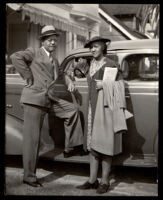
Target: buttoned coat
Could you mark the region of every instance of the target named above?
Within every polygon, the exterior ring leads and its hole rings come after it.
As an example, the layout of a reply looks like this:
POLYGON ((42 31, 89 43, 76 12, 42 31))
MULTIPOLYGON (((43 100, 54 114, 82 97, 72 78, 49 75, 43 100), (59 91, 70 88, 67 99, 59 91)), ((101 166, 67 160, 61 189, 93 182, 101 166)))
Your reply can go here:
POLYGON ((20 51, 15 53, 11 55, 11 59, 17 71, 19 72, 23 79, 33 79, 33 85, 29 87, 24 87, 22 93, 21 97, 20 102, 46 107, 50 107, 50 101, 47 95, 47 90, 50 84, 57 79, 60 74, 62 73, 59 67, 59 65, 57 60, 53 55, 53 65, 51 62, 47 54, 43 48, 39 48, 38 50, 34 50, 33 48, 28 48, 24 51, 20 51))
MULTIPOLYGON (((95 79, 100 80, 102 81, 105 68, 106 67, 117 67, 117 64, 108 58, 105 58, 102 66, 91 78, 90 76, 90 72, 87 77, 88 77, 89 94, 88 96, 89 98, 88 103, 89 101, 91 106, 92 120, 91 119, 92 130, 90 143, 90 147, 95 150, 106 155, 108 155, 112 156, 118 154, 122 152, 122 134, 120 133, 115 134, 113 128, 113 113, 111 109, 107 106, 106 108, 104 105, 104 99, 103 90, 97 90, 96 87, 95 79)), ((86 124, 85 141, 85 147, 87 138, 86 136, 88 131, 88 123, 86 124)), ((121 80, 122 78, 121 74, 119 71, 116 80, 121 80)))

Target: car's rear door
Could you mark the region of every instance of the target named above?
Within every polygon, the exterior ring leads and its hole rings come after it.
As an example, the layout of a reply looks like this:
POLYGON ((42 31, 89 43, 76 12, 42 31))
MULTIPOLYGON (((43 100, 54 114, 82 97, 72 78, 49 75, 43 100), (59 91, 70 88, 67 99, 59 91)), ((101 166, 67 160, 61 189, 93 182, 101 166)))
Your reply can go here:
POLYGON ((127 120, 128 132, 124 135, 123 140, 123 148, 125 154, 130 154, 133 159, 151 157, 154 155, 154 145, 155 138, 158 132, 158 63, 159 57, 158 59, 158 54, 149 54, 145 52, 140 53, 132 54, 125 57, 123 61, 122 66, 124 74, 124 77, 126 81, 126 94, 127 108, 134 116, 127 120))

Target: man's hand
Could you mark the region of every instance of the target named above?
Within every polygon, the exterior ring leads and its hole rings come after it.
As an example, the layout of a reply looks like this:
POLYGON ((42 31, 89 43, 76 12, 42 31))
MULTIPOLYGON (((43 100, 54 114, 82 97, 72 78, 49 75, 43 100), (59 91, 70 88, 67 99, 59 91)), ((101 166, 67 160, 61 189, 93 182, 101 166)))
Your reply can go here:
POLYGON ((74 83, 71 81, 68 85, 68 91, 72 92, 76 90, 74 83))
POLYGON ((103 84, 101 80, 96 80, 95 78, 96 85, 96 89, 99 90, 103 88, 103 84))
POLYGON ((25 87, 30 87, 33 83, 33 79, 29 78, 25 80, 27 81, 26 82, 25 87))

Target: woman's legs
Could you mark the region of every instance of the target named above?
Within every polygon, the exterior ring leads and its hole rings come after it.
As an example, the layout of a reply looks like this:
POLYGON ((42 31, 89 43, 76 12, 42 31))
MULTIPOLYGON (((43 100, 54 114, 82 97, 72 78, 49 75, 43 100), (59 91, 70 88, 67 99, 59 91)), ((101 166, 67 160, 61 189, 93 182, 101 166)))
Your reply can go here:
POLYGON ((99 164, 99 159, 95 157, 95 156, 90 153, 90 174, 89 183, 94 183, 96 181, 97 177, 98 170, 99 164))
POLYGON ((88 180, 89 181, 87 181, 82 185, 77 186, 77 188, 82 189, 97 189, 99 185, 99 183, 97 179, 98 168, 99 164, 99 159, 97 158, 93 155, 92 154, 91 152, 90 154, 90 176, 88 180))
POLYGON ((108 190, 110 186, 109 181, 109 175, 111 170, 112 158, 111 156, 103 156, 102 159, 102 175, 101 182, 98 187, 96 192, 99 194, 106 193, 108 190))
POLYGON ((111 156, 103 156, 102 161, 102 174, 101 183, 104 184, 108 184, 109 182, 109 175, 111 170, 112 158, 111 156))

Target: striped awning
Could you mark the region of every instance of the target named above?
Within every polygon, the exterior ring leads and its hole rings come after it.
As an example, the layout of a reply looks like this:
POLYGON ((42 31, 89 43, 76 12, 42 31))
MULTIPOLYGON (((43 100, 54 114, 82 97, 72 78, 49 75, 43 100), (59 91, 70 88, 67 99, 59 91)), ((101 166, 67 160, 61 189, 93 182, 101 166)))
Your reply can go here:
POLYGON ((21 10, 22 14, 22 20, 25 20, 27 16, 28 17, 29 17, 30 22, 32 22, 36 24, 40 24, 42 26, 51 24, 55 26, 54 27, 60 30, 70 32, 77 34, 81 36, 87 37, 88 30, 85 28, 77 24, 74 24, 67 19, 60 16, 58 16, 52 13, 46 12, 44 11, 31 6, 31 5, 24 4, 20 4, 14 5, 9 3, 10 4, 6 4, 13 9, 16 8, 18 11, 18 5, 19 5, 19 10, 21 10))

